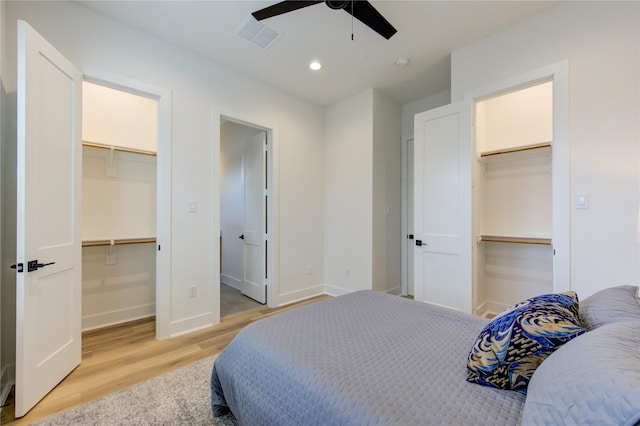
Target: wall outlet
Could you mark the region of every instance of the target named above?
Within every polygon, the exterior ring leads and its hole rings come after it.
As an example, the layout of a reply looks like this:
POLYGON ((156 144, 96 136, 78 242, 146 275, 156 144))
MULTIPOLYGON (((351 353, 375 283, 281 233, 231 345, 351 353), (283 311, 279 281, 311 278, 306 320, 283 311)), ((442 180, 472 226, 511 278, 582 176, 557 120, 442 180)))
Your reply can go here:
POLYGON ((307 268, 307 275, 311 276, 313 273, 312 265, 308 265, 307 268))
POLYGON ((189 294, 189 298, 195 298, 197 295, 197 287, 195 286, 190 286, 189 288, 188 286, 189 294))
POLYGON ((345 268, 345 277, 350 277, 350 270, 349 268, 345 268))

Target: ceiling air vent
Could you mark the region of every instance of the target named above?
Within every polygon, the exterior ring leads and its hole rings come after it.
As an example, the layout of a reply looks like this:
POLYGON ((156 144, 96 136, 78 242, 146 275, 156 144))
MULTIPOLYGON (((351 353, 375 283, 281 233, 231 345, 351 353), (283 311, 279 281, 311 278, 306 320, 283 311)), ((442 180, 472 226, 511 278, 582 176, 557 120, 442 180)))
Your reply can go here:
POLYGON ((260 48, 265 49, 271 45, 280 35, 278 32, 257 21, 250 15, 243 23, 238 30, 237 34, 260 48))

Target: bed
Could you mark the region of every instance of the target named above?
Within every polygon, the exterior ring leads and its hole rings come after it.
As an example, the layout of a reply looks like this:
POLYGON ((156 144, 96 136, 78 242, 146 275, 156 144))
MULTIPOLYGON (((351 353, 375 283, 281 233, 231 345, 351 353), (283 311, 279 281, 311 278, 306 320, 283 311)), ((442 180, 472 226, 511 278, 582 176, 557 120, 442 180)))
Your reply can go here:
MULTIPOLYGON (((571 415, 583 420, 591 418, 599 424, 638 424, 640 418, 640 306, 635 299, 634 287, 628 286, 623 291, 631 294, 636 304, 637 318, 622 315, 614 335, 620 335, 625 349, 615 360, 612 373, 603 358, 601 336, 611 338, 608 321, 592 326, 599 340, 593 344, 589 342, 591 330, 569 342, 585 341, 575 348, 582 354, 592 354, 587 361, 598 363, 598 368, 586 374, 570 373, 580 377, 577 387, 559 391, 555 378, 562 375, 575 356, 572 349, 559 356, 570 344, 564 345, 543 362, 531 379, 528 393, 485 386, 468 381, 469 354, 478 338, 490 324, 489 320, 440 307, 373 291, 360 291, 309 305, 256 322, 243 329, 215 361, 211 378, 211 401, 213 413, 216 417, 232 412, 240 425, 412 425, 416 424, 465 425, 483 425, 552 424, 564 415, 563 424, 570 418, 561 406, 554 411, 558 398, 564 398, 571 415), (583 397, 577 405, 572 401, 572 391, 580 395, 584 386, 589 387, 613 373, 616 379, 602 391, 615 402, 605 406, 596 391, 592 399, 583 397), (542 382, 534 380, 541 370, 549 377, 542 382)), ((606 317, 607 313, 593 309, 595 317, 606 317)), ((608 304, 612 297, 605 295, 600 298, 608 304)), ((590 366, 579 365, 581 371, 590 366)))

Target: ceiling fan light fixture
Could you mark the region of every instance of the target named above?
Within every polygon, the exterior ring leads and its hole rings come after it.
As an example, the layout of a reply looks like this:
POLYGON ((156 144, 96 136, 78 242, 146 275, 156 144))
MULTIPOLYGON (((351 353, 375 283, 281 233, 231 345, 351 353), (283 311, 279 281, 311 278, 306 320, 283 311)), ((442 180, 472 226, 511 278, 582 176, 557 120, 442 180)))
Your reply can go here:
POLYGON ((322 68, 322 64, 318 61, 314 60, 315 61, 310 62, 309 67, 312 71, 317 71, 321 69, 322 68))

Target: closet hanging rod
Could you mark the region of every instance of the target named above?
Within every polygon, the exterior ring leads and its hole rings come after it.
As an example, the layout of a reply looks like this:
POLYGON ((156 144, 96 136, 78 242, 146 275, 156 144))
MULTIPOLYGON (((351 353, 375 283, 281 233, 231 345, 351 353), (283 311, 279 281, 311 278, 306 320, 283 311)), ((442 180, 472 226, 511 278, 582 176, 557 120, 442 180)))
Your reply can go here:
MULTIPOLYGON (((157 153, 153 151, 149 151, 123 147, 113 146, 113 149, 116 151, 145 155, 152 156, 157 156, 157 153)), ((83 146, 97 148, 110 150, 112 147, 111 145, 102 144, 93 142, 83 141, 82 144, 83 146)))
POLYGON ((542 143, 522 146, 513 148, 509 148, 492 151, 489 151, 481 153, 480 156, 482 158, 496 155, 512 153, 525 151, 532 150, 547 148, 551 147, 551 142, 542 143))
POLYGON ((489 242, 512 243, 526 244, 547 245, 552 245, 552 240, 549 238, 522 237, 492 236, 488 235, 482 235, 478 236, 478 242, 489 242))
POLYGON ((136 239, 128 239, 106 240, 98 240, 82 241, 82 247, 94 247, 103 246, 120 245, 141 244, 152 243, 156 243, 156 238, 140 238, 136 239))

